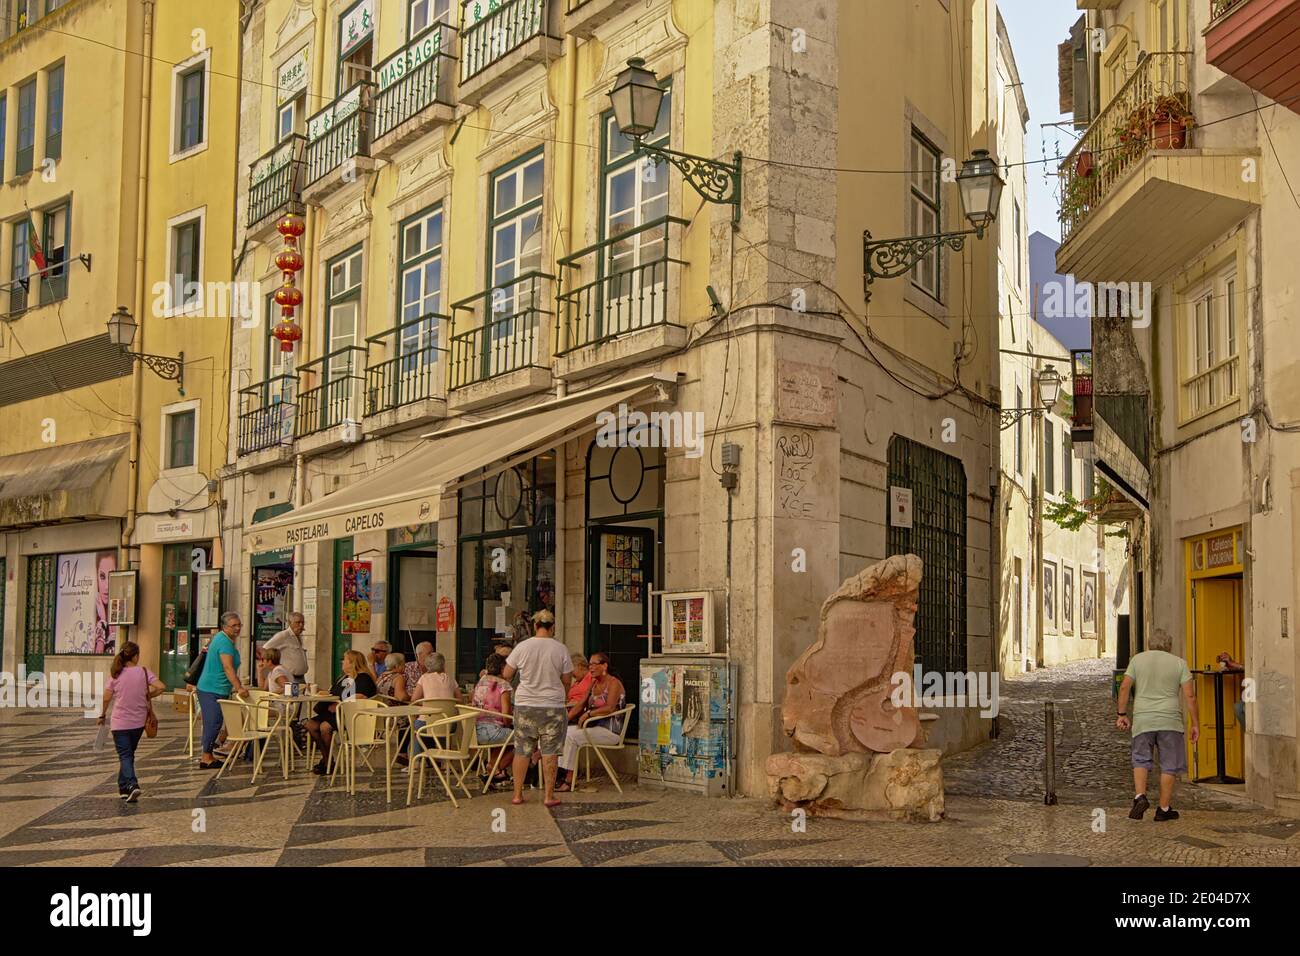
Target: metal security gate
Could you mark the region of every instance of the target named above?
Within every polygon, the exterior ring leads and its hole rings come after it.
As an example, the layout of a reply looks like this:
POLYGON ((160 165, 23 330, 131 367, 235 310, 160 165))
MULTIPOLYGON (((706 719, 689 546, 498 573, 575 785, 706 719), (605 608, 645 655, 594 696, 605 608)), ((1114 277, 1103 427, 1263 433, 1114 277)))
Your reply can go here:
POLYGON ((25 663, 28 674, 44 670, 44 656, 53 652, 55 623, 57 555, 40 555, 28 558, 27 592, 25 620, 25 663))
POLYGON ((912 490, 912 528, 887 527, 887 554, 916 554, 923 562, 915 641, 917 662, 927 671, 966 671, 966 478, 961 460, 900 436, 891 437, 888 452, 888 485, 912 490))

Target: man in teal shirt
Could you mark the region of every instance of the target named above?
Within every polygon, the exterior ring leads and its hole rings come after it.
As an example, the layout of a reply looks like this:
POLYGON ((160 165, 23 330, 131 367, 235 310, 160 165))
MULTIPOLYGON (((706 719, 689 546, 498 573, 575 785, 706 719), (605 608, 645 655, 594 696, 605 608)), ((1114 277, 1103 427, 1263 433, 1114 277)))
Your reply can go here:
POLYGON ((198 765, 205 770, 221 766, 212 752, 223 724, 219 701, 233 693, 241 697, 247 693, 237 673, 241 662, 237 642, 243 626, 240 617, 236 612, 225 612, 220 619, 221 629, 216 632, 210 641, 203 670, 196 687, 196 693, 203 717, 202 755, 198 765))
POLYGON ((1149 642, 1150 648, 1132 657, 1119 691, 1117 727, 1132 732, 1131 750, 1135 796, 1129 817, 1140 820, 1149 806, 1146 793, 1149 771, 1153 768, 1152 749, 1158 751, 1161 768, 1159 803, 1154 819, 1160 821, 1177 819, 1180 815, 1170 807, 1176 774, 1187 769, 1183 716, 1180 704, 1180 696, 1186 699, 1193 744, 1199 740, 1199 727, 1192 675, 1185 661, 1169 652, 1171 641, 1167 632, 1157 631, 1149 642), (1137 691, 1130 716, 1128 705, 1135 683, 1137 691))

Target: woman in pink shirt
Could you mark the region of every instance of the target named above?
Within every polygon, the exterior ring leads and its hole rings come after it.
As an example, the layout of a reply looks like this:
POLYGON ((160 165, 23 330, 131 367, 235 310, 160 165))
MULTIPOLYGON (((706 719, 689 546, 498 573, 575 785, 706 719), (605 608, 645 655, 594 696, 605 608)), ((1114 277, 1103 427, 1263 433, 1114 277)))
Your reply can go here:
MULTIPOLYGON (((149 700, 165 692, 167 687, 150 671, 139 664, 140 647, 132 641, 125 641, 115 656, 110 669, 110 678, 105 686, 104 709, 107 714, 109 705, 113 703, 110 725, 120 764, 118 779, 120 797, 127 802, 135 803, 141 794, 134 766, 135 753, 149 715, 149 700)), ((101 715, 99 724, 105 720, 101 715)))
MULTIPOLYGON (((446 660, 443 654, 435 652, 424 657, 425 672, 412 691, 411 704, 429 700, 449 700, 463 702, 463 695, 455 680, 445 673, 446 660)), ((416 732, 428 722, 416 717, 413 723, 413 731, 410 736, 411 757, 422 751, 424 747, 416 732)))

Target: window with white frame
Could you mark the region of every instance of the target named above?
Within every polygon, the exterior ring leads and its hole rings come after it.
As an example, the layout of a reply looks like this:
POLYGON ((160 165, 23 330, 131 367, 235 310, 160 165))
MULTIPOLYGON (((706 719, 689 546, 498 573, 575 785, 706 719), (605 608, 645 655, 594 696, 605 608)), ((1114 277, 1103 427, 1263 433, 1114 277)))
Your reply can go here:
POLYGON ((163 416, 164 434, 163 466, 165 470, 190 469, 196 466, 195 440, 197 419, 197 407, 192 405, 187 407, 179 407, 175 410, 164 410, 163 416))
POLYGON ((410 0, 408 8, 407 29, 407 40, 417 35, 431 24, 440 21, 451 22, 451 14, 452 0, 410 0))
POLYGON ((210 50, 206 50, 173 68, 172 159, 175 160, 206 148, 208 111, 210 50))
POLYGON ((493 363, 488 374, 497 374, 508 366, 517 367, 535 362, 538 337, 531 326, 525 327, 525 321, 536 321, 536 317, 523 314, 541 305, 541 286, 520 278, 540 269, 542 258, 542 226, 544 169, 542 152, 538 151, 508 165, 492 175, 490 187, 490 246, 489 279, 492 290, 490 349, 493 363), (520 334, 526 341, 515 341, 520 334))
POLYGON ((44 304, 65 298, 67 294, 67 264, 70 239, 70 204, 64 203, 43 212, 42 243, 46 264, 41 276, 40 301, 44 304))
MULTIPOLYGON (((615 239, 600 267, 608 278, 605 287, 606 300, 601 310, 601 335, 612 335, 633 328, 666 320, 666 315, 643 314, 646 309, 661 311, 668 301, 662 291, 667 279, 667 224, 621 239, 617 238, 668 215, 668 166, 658 166, 636 150, 633 142, 619 131, 612 111, 604 116, 604 216, 601 226, 601 240, 615 239)), ((646 138, 650 144, 662 147, 670 146, 671 94, 665 95, 654 131, 646 138)))
POLYGON ((305 90, 279 107, 277 117, 277 124, 276 139, 277 143, 282 142, 292 135, 305 133, 305 90))
POLYGON ((326 346, 330 357, 325 374, 329 380, 349 377, 356 373, 355 359, 349 347, 355 345, 360 327, 363 273, 363 249, 359 246, 331 260, 327 267, 326 346))
POLYGON ((1239 397, 1239 349, 1237 325, 1237 282, 1235 270, 1228 270, 1193 289, 1184 299, 1185 316, 1182 343, 1182 420, 1186 422, 1236 401, 1239 397))
POLYGON ((430 209, 423 210, 401 224, 399 231, 399 286, 401 298, 399 313, 400 330, 398 345, 402 375, 407 376, 437 361, 438 336, 439 330, 436 315, 441 313, 442 258, 443 246, 443 207, 440 203, 430 209))
POLYGON ((202 210, 184 214, 169 221, 168 242, 168 310, 173 313, 202 309, 204 300, 203 289, 203 238, 204 215, 202 210))
MULTIPOLYGON (((914 236, 932 235, 941 232, 941 155, 939 150, 917 130, 912 129, 910 149, 910 234, 914 236)), ((911 271, 911 282, 936 300, 941 300, 942 263, 941 249, 936 247, 918 261, 911 271)))

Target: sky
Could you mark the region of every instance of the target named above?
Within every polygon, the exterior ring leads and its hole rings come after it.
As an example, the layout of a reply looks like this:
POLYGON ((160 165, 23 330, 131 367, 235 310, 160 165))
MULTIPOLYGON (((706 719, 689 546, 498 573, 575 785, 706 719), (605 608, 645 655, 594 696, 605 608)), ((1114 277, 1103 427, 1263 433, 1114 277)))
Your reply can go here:
POLYGON ((1030 233, 1038 231, 1060 241, 1060 225, 1057 219, 1057 162, 1044 163, 1033 161, 1066 154, 1077 140, 1071 128, 1043 127, 1042 123, 1055 123, 1065 118, 1059 112, 1057 72, 1057 45, 1067 39, 1070 27, 1081 15, 1074 0, 997 0, 1012 44, 1030 115, 1026 136, 1027 181, 1029 190, 1027 219, 1030 233))

